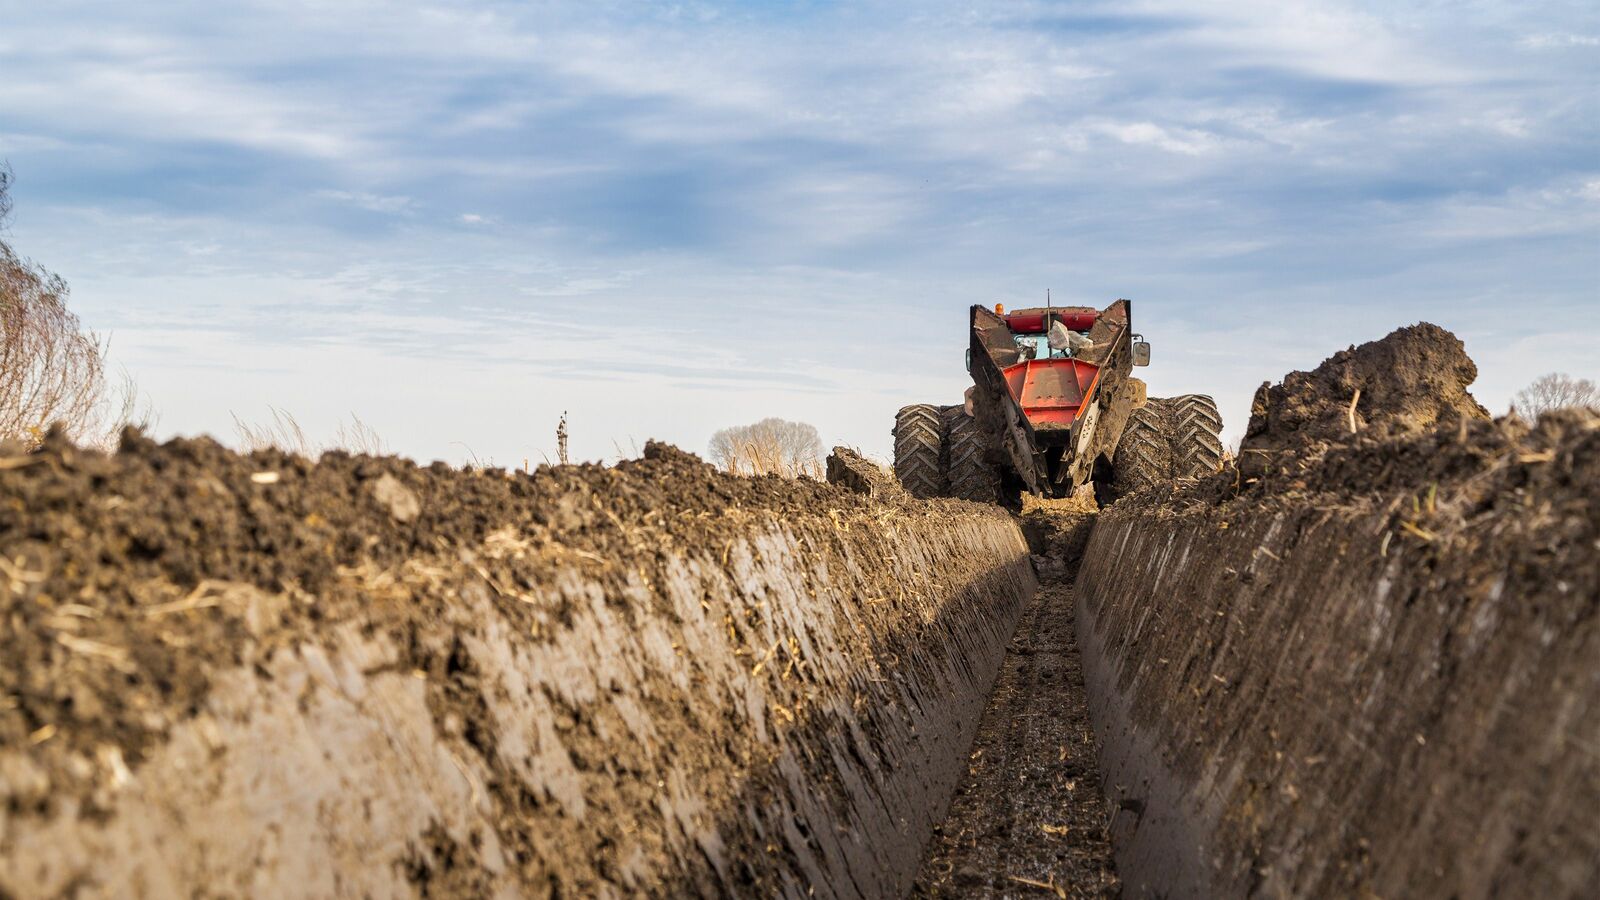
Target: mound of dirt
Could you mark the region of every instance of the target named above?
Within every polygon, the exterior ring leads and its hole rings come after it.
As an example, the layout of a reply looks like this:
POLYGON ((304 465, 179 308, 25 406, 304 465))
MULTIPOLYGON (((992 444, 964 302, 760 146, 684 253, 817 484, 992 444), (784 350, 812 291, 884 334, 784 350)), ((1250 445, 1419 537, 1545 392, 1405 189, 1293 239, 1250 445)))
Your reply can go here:
POLYGON ((811 480, 733 477, 674 447, 651 442, 641 460, 507 473, 330 453, 317 462, 275 451, 238 455, 207 439, 156 443, 129 431, 115 456, 83 451, 53 434, 36 453, 0 448, 0 896, 41 896, 138 888, 158 896, 213 892, 379 896, 803 894, 807 885, 856 884, 864 895, 902 892, 951 789, 1011 627, 1034 583, 1020 534, 1003 511, 950 501, 898 505, 811 480))
POLYGON ((1362 438, 1381 441, 1439 426, 1490 418, 1487 412, 1466 390, 1478 374, 1461 341, 1447 330, 1426 322, 1398 329, 1383 338, 1338 352, 1311 372, 1292 372, 1278 385, 1263 383, 1254 396, 1250 421, 1241 445, 1239 470, 1247 479, 1278 471, 1301 470, 1330 446, 1362 438))
POLYGON ((912 499, 893 474, 850 448, 840 446, 834 448, 826 461, 826 478, 828 483, 862 494, 881 499, 906 500, 912 499))
POLYGON ((1221 499, 1180 491, 1163 506, 1118 503, 1100 514, 1077 581, 1085 662, 1106 784, 1125 785, 1139 812, 1113 824, 1119 874, 1137 895, 1588 897, 1600 876, 1600 758, 1593 753, 1600 712, 1594 662, 1600 651, 1600 414, 1577 410, 1545 415, 1535 424, 1470 419, 1381 442, 1365 439, 1331 449, 1304 469, 1221 499))
POLYGON ((1258 391, 1238 465, 1206 479, 1133 494, 1099 514, 1078 575, 1079 629, 1104 781, 1115 788, 1117 868, 1131 895, 1308 896, 1587 896, 1600 873, 1592 810, 1600 806, 1600 778, 1590 736, 1600 732, 1593 668, 1600 639, 1595 599, 1600 593, 1600 415, 1582 410, 1548 414, 1532 425, 1510 416, 1493 422, 1466 390, 1477 373, 1455 336, 1426 322, 1336 354, 1312 372, 1297 372, 1258 391))
POLYGON ((172 718, 194 709, 205 699, 211 667, 236 662, 253 629, 243 618, 175 616, 187 608, 217 607, 221 585, 243 585, 272 594, 318 598, 311 609, 288 608, 302 633, 365 605, 340 570, 365 566, 388 570, 414 554, 478 546, 499 528, 514 526, 523 539, 546 543, 555 535, 602 559, 629 545, 629 524, 664 514, 680 521, 684 540, 711 540, 715 530, 701 514, 742 507, 797 513, 852 501, 852 495, 815 482, 733 477, 674 447, 650 442, 642 459, 604 466, 541 467, 532 477, 489 470, 460 471, 438 463, 426 470, 402 459, 326 454, 319 463, 270 449, 241 457, 209 439, 177 439, 162 446, 130 430, 115 457, 79 449, 54 432, 35 453, 7 458, 14 469, 0 484, 0 546, 16 586, 0 636, 0 691, 17 701, 0 709, 0 743, 17 744, 47 725, 55 727, 56 745, 88 750, 113 741, 133 764, 172 718), (175 639, 187 649, 169 653, 175 639))

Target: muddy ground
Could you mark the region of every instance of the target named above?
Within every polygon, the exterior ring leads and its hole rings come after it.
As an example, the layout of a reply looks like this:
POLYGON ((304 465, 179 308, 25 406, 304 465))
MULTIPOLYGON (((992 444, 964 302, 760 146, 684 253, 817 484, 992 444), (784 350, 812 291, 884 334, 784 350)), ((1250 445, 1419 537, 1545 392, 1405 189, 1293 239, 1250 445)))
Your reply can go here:
POLYGON ((1035 584, 1020 531, 1005 513, 975 505, 873 498, 817 482, 723 476, 690 455, 652 443, 641 460, 508 474, 330 454, 319 463, 271 452, 240 456, 204 439, 154 443, 131 433, 115 457, 83 452, 53 438, 39 453, 0 452, 0 895, 16 896, 229 894, 599 896, 629 894, 880 896, 907 888, 957 780, 1007 638, 1035 584))
POLYGON ((1046 896, 1058 890, 1071 897, 1111 897, 1120 894, 1107 829, 1112 817, 1097 770, 1095 741, 1074 630, 1074 603, 1067 578, 1048 580, 1022 614, 968 758, 967 774, 956 794, 946 821, 936 830, 913 894, 924 897, 1013 897, 1046 896))
POLYGON ((1474 370, 1448 332, 1419 325, 1346 352, 1258 393, 1241 469, 1121 500, 1097 519, 1078 581, 1079 629, 1104 778, 1119 809, 1112 826, 1119 876, 1135 896, 1591 896, 1600 874, 1600 713, 1600 415, 1578 412, 1548 415, 1537 424, 1488 420, 1465 390, 1474 370))

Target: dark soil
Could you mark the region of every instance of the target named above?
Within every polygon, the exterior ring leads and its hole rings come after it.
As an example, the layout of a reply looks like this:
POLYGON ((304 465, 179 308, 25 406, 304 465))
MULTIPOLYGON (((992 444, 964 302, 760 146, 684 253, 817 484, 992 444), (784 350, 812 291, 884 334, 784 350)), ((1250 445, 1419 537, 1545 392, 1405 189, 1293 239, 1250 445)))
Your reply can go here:
POLYGON ((1432 428, 1488 418, 1487 412, 1466 391, 1478 372, 1459 339, 1446 330, 1426 322, 1396 330, 1384 338, 1338 352, 1310 372, 1290 372, 1279 385, 1263 384, 1254 397, 1250 420, 1240 448, 1240 469, 1247 479, 1275 471, 1298 470, 1332 445, 1347 443, 1357 436, 1378 442, 1432 428))
POLYGON ((1163 512, 1194 506, 1236 505, 1244 516, 1250 505, 1270 496, 1290 497, 1325 492, 1343 495, 1373 495, 1414 484, 1472 474, 1524 439, 1532 426, 1513 417, 1494 422, 1466 390, 1477 370, 1453 334, 1429 323, 1421 323, 1335 354, 1311 372, 1293 372, 1277 385, 1263 384, 1257 393, 1238 461, 1203 479, 1183 479, 1117 500, 1117 509, 1163 512))
MULTIPOLYGON (((559 539, 563 547, 604 559, 638 527, 669 520, 679 541, 700 544, 717 541, 717 523, 700 514, 744 506, 782 513, 858 503, 853 494, 813 481, 731 477, 677 448, 651 442, 642 458, 608 468, 596 466, 541 467, 531 475, 490 470, 462 471, 439 464, 424 469, 404 460, 329 453, 317 462, 271 450, 242 457, 207 439, 179 439, 160 446, 131 431, 113 457, 78 449, 54 435, 35 453, 7 456, 0 480, 0 565, 12 585, 0 608, 0 695, 12 699, 0 709, 0 744, 20 745, 45 727, 63 751, 90 752, 104 743, 119 747, 131 766, 172 721, 200 708, 213 667, 240 664, 243 645, 286 645, 368 603, 339 572, 359 565, 387 569, 414 555, 480 545, 490 533, 510 525, 535 546, 559 539), (257 613, 273 620, 272 627, 217 599, 228 582, 317 601, 257 613), (200 617, 177 615, 187 607, 222 607, 222 615, 200 617)), ((526 588, 549 576, 549 567, 532 558, 504 575, 526 588)), ((418 668, 444 667, 446 659, 417 659, 418 668)), ((400 629, 418 611, 409 609, 390 624, 400 629)))
POLYGON ((1074 630, 1074 608, 1069 582, 1058 579, 1044 583, 1018 625, 971 751, 967 777, 955 797, 946 821, 935 835, 915 890, 916 896, 943 897, 1116 896, 1119 891, 1107 830, 1111 816, 1096 769, 1096 750, 1074 630))
POLYGON ((1078 582, 1090 699, 1103 745, 1102 773, 1144 808, 1133 827, 1112 829, 1122 881, 1131 894, 1155 896, 1591 896, 1600 871, 1596 809, 1600 809, 1600 701, 1594 677, 1600 630, 1600 414, 1576 410, 1548 413, 1533 425, 1510 416, 1493 422, 1465 390, 1477 371, 1450 333, 1423 323, 1337 354, 1317 368, 1259 390, 1239 464, 1211 477, 1133 494, 1100 513, 1078 582))
POLYGON ((1025 495, 1019 521, 1030 550, 1042 572, 1065 577, 1066 573, 1075 572, 1091 533, 1097 508, 1089 498, 1045 499, 1025 495))
POLYGON ((909 496, 894 474, 849 448, 840 446, 834 448, 826 461, 826 479, 828 483, 865 495, 904 502, 909 496))
MULTIPOLYGON (((1015 542, 1003 515, 965 503, 868 496, 817 481, 727 476, 691 455, 652 441, 640 460, 506 473, 329 453, 318 462, 274 451, 238 455, 205 438, 158 444, 130 431, 115 455, 83 451, 54 434, 36 451, 0 450, 0 810, 0 878, 49 879, 80 864, 74 857, 14 849, 57 828, 85 833, 124 814, 118 785, 145 784, 141 768, 218 711, 210 700, 241 697, 238 678, 282 686, 336 636, 394 650, 344 652, 343 660, 378 659, 350 679, 402 676, 424 694, 431 725, 490 814, 491 831, 436 833, 398 858, 367 861, 374 871, 397 865, 419 891, 474 896, 490 844, 532 894, 580 894, 672 884, 766 893, 822 874, 797 854, 845 865, 828 842, 910 842, 908 866, 920 844, 916 803, 935 810, 949 789, 938 769, 958 679, 985 682, 1008 625, 1001 594, 1010 590, 1013 614, 1032 579, 1019 545, 962 559, 956 549, 985 535, 1015 542), (911 759, 919 785, 901 784, 878 804, 904 823, 901 834, 874 818, 874 835, 811 837, 826 808, 844 809, 897 775, 882 757, 911 759), (827 623, 814 622, 825 582, 808 566, 801 583, 783 583, 786 559, 763 560, 759 536, 791 522, 807 554, 841 584, 863 584, 861 596, 826 597, 827 623), (673 852, 662 837, 691 816, 654 792, 676 772, 721 816, 698 853, 673 852), (703 583, 735 584, 750 606, 721 619, 718 595, 691 601, 693 617, 727 639, 716 647, 667 646, 688 622, 683 592, 703 583), (497 635, 515 635, 510 651, 564 665, 519 674, 531 687, 514 692, 477 668, 497 635), (582 791, 528 774, 534 755, 503 750, 509 732, 518 746, 556 747, 582 791), (597 616, 657 636, 649 647, 616 646, 584 659, 597 616), (503 713, 532 703, 556 710, 536 738, 514 730, 503 713), (765 739, 792 732, 806 771, 780 770, 765 739), (666 678, 644 662, 681 659, 693 674, 666 678), (803 786, 804 817, 769 802, 803 786), (649 743, 619 738, 645 714, 654 733, 649 743), (952 583, 920 594, 905 591, 944 570, 952 583), (759 678, 785 708, 757 707, 759 678), (738 684, 711 681, 711 664, 739 672, 738 684), (794 650, 830 640, 799 669, 794 650), (627 720, 607 703, 626 686, 627 720), (774 839, 774 816, 792 822, 793 833, 774 839), (991 645, 990 662, 965 655, 991 645), (587 819, 565 812, 589 804, 587 819)), ((255 841, 248 813, 216 841, 255 841)), ((341 790, 326 766, 304 773, 321 790, 341 790)), ((188 866, 203 849, 172 847, 188 866)), ((980 692, 958 711, 974 721, 980 692)), ((360 748, 328 746, 331 761, 360 748)))

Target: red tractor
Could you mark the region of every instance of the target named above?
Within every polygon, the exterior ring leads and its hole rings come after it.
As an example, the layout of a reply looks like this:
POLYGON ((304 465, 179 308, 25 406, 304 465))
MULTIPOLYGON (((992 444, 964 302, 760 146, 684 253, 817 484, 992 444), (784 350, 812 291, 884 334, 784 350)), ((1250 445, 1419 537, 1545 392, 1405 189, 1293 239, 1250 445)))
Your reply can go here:
POLYGON ((1190 394, 1168 399, 1147 399, 1143 382, 1131 376, 1133 366, 1149 365, 1150 345, 1131 330, 1131 301, 1119 300, 1102 310, 1084 307, 1043 307, 1006 312, 972 306, 967 367, 975 383, 960 406, 914 405, 899 410, 894 430, 896 475, 909 491, 919 497, 950 496, 973 500, 1014 504, 1022 491, 1046 497, 1065 497, 1090 484, 1099 504, 1148 484, 1218 471, 1222 463, 1221 418, 1211 397, 1190 394))

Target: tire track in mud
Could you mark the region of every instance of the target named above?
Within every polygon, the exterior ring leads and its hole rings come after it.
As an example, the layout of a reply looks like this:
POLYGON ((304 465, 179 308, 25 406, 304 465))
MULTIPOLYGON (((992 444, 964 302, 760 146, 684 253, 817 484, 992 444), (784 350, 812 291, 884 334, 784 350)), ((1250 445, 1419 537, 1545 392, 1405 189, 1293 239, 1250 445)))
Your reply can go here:
POLYGON ((1017 626, 969 755, 968 774, 952 801, 947 818, 934 835, 912 895, 919 897, 1084 897, 1115 896, 1120 893, 1106 826, 1110 815, 1096 768, 1096 748, 1074 628, 1074 609, 1070 582, 1060 578, 1044 582, 1017 626))

